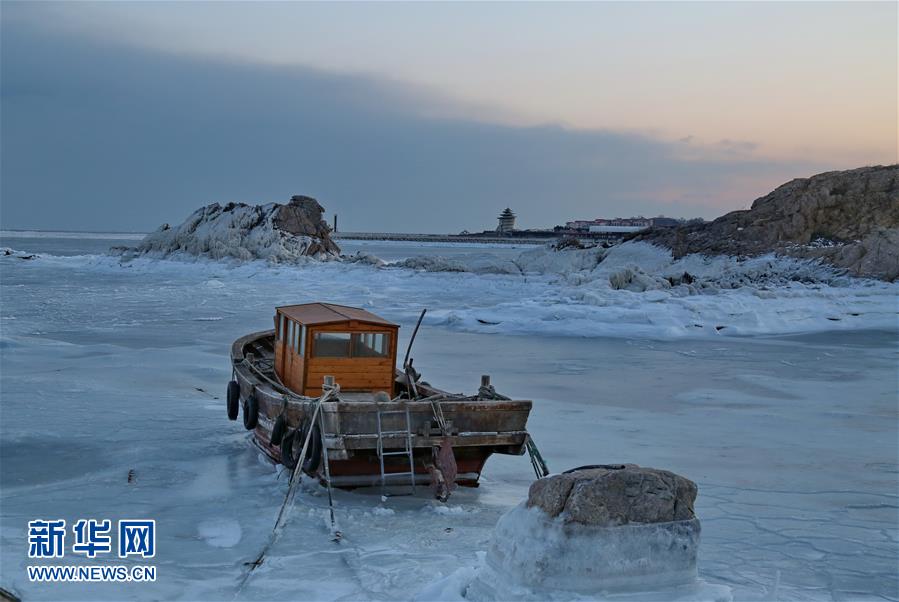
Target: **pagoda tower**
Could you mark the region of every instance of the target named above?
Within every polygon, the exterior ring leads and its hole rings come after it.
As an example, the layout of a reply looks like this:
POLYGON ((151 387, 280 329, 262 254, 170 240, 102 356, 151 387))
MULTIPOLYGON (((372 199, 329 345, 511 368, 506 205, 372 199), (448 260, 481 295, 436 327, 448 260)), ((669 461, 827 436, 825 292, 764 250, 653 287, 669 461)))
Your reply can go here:
POLYGON ((515 222, 516 216, 508 206, 498 217, 498 225, 496 229, 497 232, 510 232, 515 230, 515 222))

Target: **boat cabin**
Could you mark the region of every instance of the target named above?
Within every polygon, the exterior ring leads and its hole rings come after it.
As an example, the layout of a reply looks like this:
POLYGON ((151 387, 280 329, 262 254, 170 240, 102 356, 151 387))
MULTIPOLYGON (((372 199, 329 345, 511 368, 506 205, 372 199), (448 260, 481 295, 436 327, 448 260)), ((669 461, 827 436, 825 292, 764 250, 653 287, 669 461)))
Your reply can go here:
POLYGON ((321 396, 324 375, 334 376, 342 391, 384 391, 393 398, 394 388, 398 325, 362 309, 326 303, 309 303, 297 305, 277 307, 275 317, 275 372, 283 384, 298 394, 314 397, 321 396))

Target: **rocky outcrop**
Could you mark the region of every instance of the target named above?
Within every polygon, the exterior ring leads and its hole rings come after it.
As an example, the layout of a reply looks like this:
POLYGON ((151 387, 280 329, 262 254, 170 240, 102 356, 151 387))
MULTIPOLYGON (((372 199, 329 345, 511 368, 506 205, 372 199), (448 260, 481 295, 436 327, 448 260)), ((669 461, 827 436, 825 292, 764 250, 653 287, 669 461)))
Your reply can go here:
POLYGON ((307 254, 313 255, 321 252, 335 254, 340 254, 340 249, 330 237, 331 230, 326 221, 321 218, 325 210, 315 198, 295 194, 286 205, 279 205, 274 216, 273 224, 274 228, 296 236, 304 236, 312 238, 314 243, 307 254))
POLYGON ((530 487, 527 506, 540 508, 550 517, 560 516, 564 522, 598 526, 615 526, 633 523, 657 523, 695 519, 693 506, 697 495, 697 485, 688 479, 668 471, 627 464, 587 467, 537 480, 530 487))
POLYGON ((650 230, 632 237, 670 248, 676 258, 691 254, 751 256, 773 253, 800 258, 820 259, 853 275, 874 277, 890 281, 899 279, 899 164, 825 173, 791 181, 755 201, 749 210, 731 212, 711 222, 650 230))
POLYGON ((722 595, 705 596, 697 579, 697 560, 702 526, 692 510, 698 489, 692 481, 670 472, 628 464, 586 467, 540 479, 532 484, 527 500, 503 515, 498 522, 482 570, 467 592, 468 599, 570 599, 610 592, 631 594, 636 599, 729 599, 728 590, 715 590, 722 595))
POLYGON ((324 209, 314 198, 294 195, 287 204, 270 203, 263 205, 251 205, 243 203, 211 204, 197 210, 182 223, 173 227, 165 224, 145 238, 136 248, 113 249, 124 256, 147 255, 159 257, 182 255, 205 257, 216 259, 233 258, 241 260, 264 259, 273 262, 290 262, 309 257, 324 259, 338 256, 341 251, 330 237, 330 229, 322 217, 324 209))

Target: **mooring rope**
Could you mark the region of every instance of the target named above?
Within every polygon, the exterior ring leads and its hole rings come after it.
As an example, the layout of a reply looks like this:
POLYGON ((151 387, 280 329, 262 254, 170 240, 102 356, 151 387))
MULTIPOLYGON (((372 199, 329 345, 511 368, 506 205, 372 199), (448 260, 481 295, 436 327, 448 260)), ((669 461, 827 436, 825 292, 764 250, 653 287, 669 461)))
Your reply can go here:
MULTIPOLYGON (((314 430, 311 426, 308 431, 298 460, 292 472, 287 493, 279 511, 278 516, 267 543, 254 561, 245 564, 249 567, 236 591, 234 598, 238 597, 256 568, 262 564, 268 551, 278 539, 283 530, 292 507, 298 485, 301 481, 302 467, 305 461, 311 437, 314 430)), ((323 395, 316 400, 311 420, 309 424, 314 425, 319 413, 322 403, 335 395, 339 392, 340 386, 336 384, 328 388, 323 395)), ((327 449, 322 449, 323 453, 327 453, 327 449)))

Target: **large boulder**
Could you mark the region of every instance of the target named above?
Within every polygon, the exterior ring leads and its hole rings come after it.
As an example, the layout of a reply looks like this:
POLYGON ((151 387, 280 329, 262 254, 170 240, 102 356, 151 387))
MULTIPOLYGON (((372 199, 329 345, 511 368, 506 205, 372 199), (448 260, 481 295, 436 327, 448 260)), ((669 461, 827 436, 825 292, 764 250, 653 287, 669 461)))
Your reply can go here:
POLYGON ((532 484, 527 500, 503 515, 498 522, 483 567, 467 591, 466 597, 473 600, 512 598, 529 600, 566 599, 608 593, 636 594, 638 599, 730 600, 730 589, 709 585, 697 579, 697 560, 700 538, 700 524, 693 511, 698 488, 692 481, 669 471, 627 464, 586 467, 540 479, 532 484))
POLYGON ((669 247, 676 259, 691 254, 753 256, 772 253, 801 258, 816 258, 848 271, 851 275, 873 277, 891 281, 899 278, 899 164, 823 173, 790 181, 753 202, 751 209, 731 212, 708 223, 686 225, 673 228, 658 228, 637 234, 631 238, 669 247))
POLYGON ((305 236, 313 238, 321 249, 313 250, 310 254, 321 251, 331 253, 339 254, 340 249, 330 237, 331 230, 326 221, 321 218, 325 210, 315 198, 295 194, 286 205, 278 205, 273 222, 275 228, 287 233, 297 236, 305 236))
POLYGON ((540 508, 550 517, 562 516, 563 522, 602 526, 615 526, 633 523, 656 523, 695 519, 694 504, 697 494, 697 485, 690 480, 669 471, 643 467, 633 464, 587 467, 537 480, 530 487, 527 506, 540 508))

